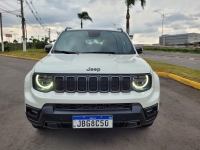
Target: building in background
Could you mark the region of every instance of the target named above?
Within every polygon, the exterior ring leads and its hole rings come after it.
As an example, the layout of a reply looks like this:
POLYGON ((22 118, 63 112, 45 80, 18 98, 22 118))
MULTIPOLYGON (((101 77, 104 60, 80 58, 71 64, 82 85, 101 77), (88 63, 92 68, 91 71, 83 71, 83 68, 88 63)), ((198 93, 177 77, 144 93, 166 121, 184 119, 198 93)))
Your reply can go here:
POLYGON ((200 34, 198 33, 186 33, 188 34, 184 34, 168 35, 164 35, 159 37, 159 44, 162 45, 168 46, 181 45, 185 45, 185 43, 187 43, 193 45, 195 42, 200 43, 200 34))

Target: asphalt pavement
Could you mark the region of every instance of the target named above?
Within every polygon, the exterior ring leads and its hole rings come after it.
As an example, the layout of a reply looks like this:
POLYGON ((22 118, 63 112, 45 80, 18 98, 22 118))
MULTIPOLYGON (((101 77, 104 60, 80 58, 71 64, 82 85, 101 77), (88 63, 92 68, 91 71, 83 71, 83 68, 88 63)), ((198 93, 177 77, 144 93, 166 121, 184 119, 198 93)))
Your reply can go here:
POLYGON ((145 58, 150 60, 154 60, 166 63, 173 64, 179 66, 181 66, 198 70, 200 70, 200 54, 196 54, 182 53, 165 52, 146 51, 143 51, 143 53, 139 55, 143 58, 145 58))
POLYGON ((53 149, 64 150, 79 150, 85 149, 100 150, 104 149, 113 150, 123 150, 121 149, 130 150, 138 149, 143 150, 163 150, 167 149, 172 150, 200 150, 200 98, 200 91, 168 78, 160 78, 161 84, 161 104, 159 113, 157 118, 152 126, 146 129, 142 128, 128 129, 119 128, 115 129, 82 129, 75 130, 71 129, 59 130, 52 130, 48 129, 40 130, 33 128, 26 118, 25 111, 23 91, 23 87, 25 75, 31 70, 36 61, 25 60, 5 57, 0 56, 0 150, 33 149, 41 149, 48 150, 53 149))

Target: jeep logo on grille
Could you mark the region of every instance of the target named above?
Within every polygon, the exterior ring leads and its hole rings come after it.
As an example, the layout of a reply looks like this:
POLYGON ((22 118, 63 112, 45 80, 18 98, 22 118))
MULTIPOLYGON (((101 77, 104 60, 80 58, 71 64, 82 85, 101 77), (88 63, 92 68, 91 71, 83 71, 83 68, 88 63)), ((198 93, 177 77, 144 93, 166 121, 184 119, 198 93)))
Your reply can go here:
POLYGON ((98 72, 102 69, 98 68, 92 68, 88 67, 90 68, 86 69, 86 71, 96 71, 98 72))

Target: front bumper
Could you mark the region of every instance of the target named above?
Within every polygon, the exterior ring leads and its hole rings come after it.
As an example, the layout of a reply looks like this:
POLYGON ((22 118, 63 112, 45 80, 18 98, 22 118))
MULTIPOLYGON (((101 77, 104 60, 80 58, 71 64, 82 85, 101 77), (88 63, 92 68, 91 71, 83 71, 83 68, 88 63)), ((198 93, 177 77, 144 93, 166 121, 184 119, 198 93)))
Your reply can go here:
POLYGON ((145 108, 143 108, 140 104, 136 103, 132 103, 131 105, 130 103, 130 109, 122 110, 70 110, 62 110, 55 108, 55 104, 45 104, 42 108, 42 109, 35 108, 28 105, 26 105, 26 114, 28 119, 32 124, 36 126, 50 128, 54 129, 61 128, 72 128, 72 117, 75 116, 97 115, 101 116, 102 115, 112 115, 113 117, 113 127, 136 127, 149 124, 153 122, 157 116, 158 112, 158 104, 145 108))

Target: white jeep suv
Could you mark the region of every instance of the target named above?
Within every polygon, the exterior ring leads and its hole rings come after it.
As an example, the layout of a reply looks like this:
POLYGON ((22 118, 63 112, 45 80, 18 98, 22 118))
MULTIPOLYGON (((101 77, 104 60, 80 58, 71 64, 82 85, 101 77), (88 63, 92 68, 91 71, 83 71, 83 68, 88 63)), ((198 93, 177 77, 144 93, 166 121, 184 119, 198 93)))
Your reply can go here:
POLYGON ((66 28, 60 35, 47 56, 38 62, 28 74, 25 78, 24 90, 26 114, 29 121, 36 128, 49 128, 53 129, 62 128, 92 128, 135 127, 147 127, 152 125, 158 113, 160 96, 160 83, 157 75, 146 62, 138 54, 128 35, 122 29, 112 30, 88 29, 76 29, 66 28))

